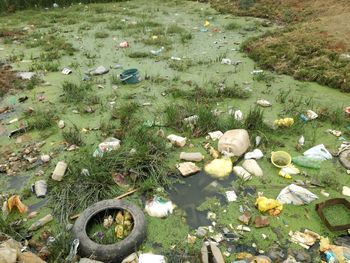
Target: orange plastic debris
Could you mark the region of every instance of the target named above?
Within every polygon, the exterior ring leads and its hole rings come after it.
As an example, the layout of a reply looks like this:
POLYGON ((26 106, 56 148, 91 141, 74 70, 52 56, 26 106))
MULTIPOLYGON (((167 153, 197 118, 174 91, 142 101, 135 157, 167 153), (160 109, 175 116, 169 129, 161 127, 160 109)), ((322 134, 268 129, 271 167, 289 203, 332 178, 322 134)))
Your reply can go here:
POLYGON ((17 207, 18 211, 23 214, 24 212, 25 214, 28 210, 28 207, 24 204, 21 202, 20 197, 19 195, 14 195, 10 197, 7 202, 8 204, 8 208, 11 213, 12 207, 17 207))

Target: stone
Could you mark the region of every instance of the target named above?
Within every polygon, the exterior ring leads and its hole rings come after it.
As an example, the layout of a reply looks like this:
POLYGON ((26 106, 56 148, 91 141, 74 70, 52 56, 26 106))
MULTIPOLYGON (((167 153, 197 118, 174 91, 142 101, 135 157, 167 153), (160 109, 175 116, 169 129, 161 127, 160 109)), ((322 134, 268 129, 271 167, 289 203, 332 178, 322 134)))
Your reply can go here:
POLYGON ((0 262, 3 263, 16 263, 17 261, 17 250, 12 248, 4 247, 0 247, 0 262))
POLYGON ((62 120, 61 119, 58 123, 58 127, 61 129, 63 129, 65 126, 65 122, 62 120))
POLYGON ((220 263, 225 263, 225 261, 221 252, 214 242, 204 242, 202 247, 201 250, 201 262, 203 263, 207 263, 212 262, 211 258, 210 260, 209 257, 209 252, 211 249, 211 255, 213 262, 220 263))
POLYGON ((105 74, 109 72, 109 69, 108 69, 103 66, 100 66, 95 69, 89 72, 92 75, 101 75, 105 74))
POLYGON ((138 257, 136 253, 132 253, 132 254, 125 258, 121 263, 137 263, 138 261, 138 257))
POLYGON ((36 74, 37 73, 31 72, 18 72, 17 75, 20 79, 27 80, 31 80, 36 74))
POLYGON ((45 163, 49 162, 51 158, 50 155, 41 155, 40 160, 41 158, 41 161, 45 163))
POLYGON ((39 257, 33 253, 31 252, 24 252, 19 255, 19 262, 26 263, 47 263, 44 261, 39 257))
POLYGON ((178 170, 179 170, 183 177, 184 175, 185 177, 196 173, 200 171, 200 168, 196 166, 193 162, 182 162, 184 163, 180 163, 176 166, 178 170))
POLYGON ((269 221, 267 216, 257 216, 255 220, 255 226, 256 228, 260 228, 265 227, 269 225, 269 221))
POLYGON ((177 136, 177 135, 172 134, 168 136, 167 135, 167 139, 174 145, 180 147, 184 147, 186 143, 187 139, 186 137, 177 136))
POLYGON ((350 187, 344 186, 343 185, 342 194, 346 196, 350 196, 350 187))
POLYGON ((199 152, 195 152, 189 153, 185 152, 181 152, 180 155, 180 159, 183 160, 193 162, 199 162, 203 160, 204 158, 204 156, 199 152))
POLYGON ((67 164, 65 162, 61 161, 59 162, 58 162, 56 166, 54 172, 53 170, 52 178, 53 180, 60 181, 62 180, 67 168, 67 164))

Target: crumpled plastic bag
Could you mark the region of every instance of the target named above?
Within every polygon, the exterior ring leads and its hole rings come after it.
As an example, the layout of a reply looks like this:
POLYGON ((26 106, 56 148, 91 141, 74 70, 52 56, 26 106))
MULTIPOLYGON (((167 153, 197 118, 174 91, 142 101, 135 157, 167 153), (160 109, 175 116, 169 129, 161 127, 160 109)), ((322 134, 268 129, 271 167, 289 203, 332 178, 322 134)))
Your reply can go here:
POLYGON ((157 255, 148 253, 144 253, 139 256, 139 258, 138 262, 141 263, 166 263, 165 257, 161 255, 157 255))
POLYGON ((293 125, 294 123, 294 119, 292 118, 285 118, 281 119, 278 119, 274 121, 274 125, 278 127, 289 127, 293 125))
POLYGON ((294 184, 292 184, 288 186, 281 190, 280 194, 277 196, 277 200, 283 204, 287 204, 302 205, 307 204, 317 199, 319 197, 308 190, 304 188, 294 184))
POLYGON ((147 201, 146 203, 145 210, 148 214, 149 215, 153 217, 158 217, 160 218, 168 216, 170 214, 172 214, 174 207, 173 203, 162 198, 157 196, 154 197, 154 198, 147 201))
POLYGON ((27 212, 28 211, 28 207, 24 204, 21 202, 20 197, 19 195, 12 195, 7 201, 7 203, 9 211, 10 212, 12 211, 13 207, 17 207, 18 211, 22 214, 27 212))
POLYGON ((94 151, 93 156, 94 157, 102 157, 105 152, 109 152, 113 150, 116 150, 120 148, 120 140, 119 140, 115 138, 111 137, 112 138, 107 138, 104 142, 100 143, 97 149, 94 151))
POLYGON ((268 211, 270 215, 276 216, 281 213, 281 212, 283 209, 283 205, 278 201, 273 199, 269 199, 263 196, 259 196, 256 200, 255 206, 257 206, 258 210, 261 212, 266 212, 268 211))
POLYGON ((323 252, 326 256, 327 262, 330 263, 346 263, 350 262, 350 247, 338 246, 330 244, 329 238, 327 238, 321 237, 320 246, 320 252, 323 252))
POLYGON ((333 158, 329 151, 327 150, 323 144, 322 144, 315 146, 309 149, 303 153, 305 157, 306 156, 311 157, 315 159, 322 160, 322 161, 325 160, 331 159, 333 158))
POLYGON ((320 235, 314 232, 307 229, 305 229, 304 232, 296 231, 294 232, 290 231, 289 234, 291 242, 298 244, 303 247, 307 249, 308 249, 315 244, 316 241, 320 239, 320 235))
POLYGON ((232 163, 231 159, 227 158, 224 158, 220 159, 215 159, 205 166, 205 171, 210 175, 216 178, 222 178, 228 176, 232 171, 232 167, 233 163, 232 163))

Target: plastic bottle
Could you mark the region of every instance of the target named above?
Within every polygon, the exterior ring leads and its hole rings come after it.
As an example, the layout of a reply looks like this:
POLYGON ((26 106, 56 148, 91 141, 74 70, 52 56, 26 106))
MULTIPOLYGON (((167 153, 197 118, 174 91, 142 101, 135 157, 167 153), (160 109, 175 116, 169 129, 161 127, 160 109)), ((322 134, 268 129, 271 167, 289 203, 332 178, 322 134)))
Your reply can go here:
POLYGON ((292 157, 292 162, 297 165, 308 168, 319 169, 320 169, 321 163, 322 162, 318 159, 312 158, 313 157, 303 156, 292 157))

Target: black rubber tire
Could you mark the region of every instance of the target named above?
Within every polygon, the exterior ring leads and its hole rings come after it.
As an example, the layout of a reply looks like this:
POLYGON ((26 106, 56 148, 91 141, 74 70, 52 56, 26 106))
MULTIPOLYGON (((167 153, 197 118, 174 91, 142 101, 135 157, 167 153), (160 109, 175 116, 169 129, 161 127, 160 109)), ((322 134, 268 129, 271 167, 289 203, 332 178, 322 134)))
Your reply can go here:
POLYGON ((341 152, 339 156, 339 159, 341 163, 345 168, 349 170, 350 168, 350 150, 346 150, 342 152, 341 152))
POLYGON ((74 238, 79 239, 80 243, 78 249, 78 254, 85 257, 92 257, 106 263, 120 263, 123 259, 137 250, 146 237, 146 224, 145 217, 142 211, 136 206, 120 200, 114 199, 97 202, 89 207, 80 214, 74 225, 72 230, 74 238), (117 243, 108 245, 104 245, 96 243, 89 238, 86 231, 87 224, 95 215, 107 209, 120 209, 127 210, 132 215, 134 222, 133 228, 130 234, 123 240, 117 243))

